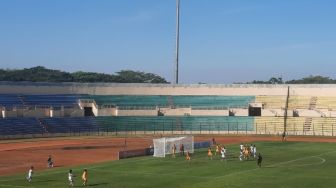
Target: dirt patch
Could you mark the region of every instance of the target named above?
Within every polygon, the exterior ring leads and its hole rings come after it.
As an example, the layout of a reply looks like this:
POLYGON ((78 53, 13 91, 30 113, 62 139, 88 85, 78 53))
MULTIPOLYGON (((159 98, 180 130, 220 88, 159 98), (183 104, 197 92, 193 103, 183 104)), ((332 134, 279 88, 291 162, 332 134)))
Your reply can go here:
MULTIPOLYGON (((48 155, 52 155, 56 167, 76 166, 77 165, 98 163, 105 161, 116 160, 118 157, 118 151, 144 148, 152 145, 152 137, 138 138, 97 138, 87 137, 89 138, 65 139, 51 139, 23 140, 10 142, 0 143, 0 175, 6 175, 18 173, 25 173, 30 166, 33 165, 37 171, 47 169, 47 161, 48 155)), ((259 141, 280 141, 281 137, 269 136, 265 137, 259 136, 200 136, 195 138, 196 141, 201 141, 210 140, 214 137, 217 142, 222 144, 243 143, 259 141)), ((331 137, 289 137, 287 141, 319 142, 336 142, 336 139, 331 137)))

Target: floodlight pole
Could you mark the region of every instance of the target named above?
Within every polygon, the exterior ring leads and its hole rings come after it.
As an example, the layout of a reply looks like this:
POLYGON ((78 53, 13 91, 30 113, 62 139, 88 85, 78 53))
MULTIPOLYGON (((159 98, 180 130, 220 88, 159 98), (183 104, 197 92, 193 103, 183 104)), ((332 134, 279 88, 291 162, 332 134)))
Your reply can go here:
POLYGON ((175 67, 175 84, 178 84, 178 71, 179 63, 178 65, 179 57, 179 14, 180 0, 176 0, 176 9, 177 7, 176 14, 176 50, 175 67))

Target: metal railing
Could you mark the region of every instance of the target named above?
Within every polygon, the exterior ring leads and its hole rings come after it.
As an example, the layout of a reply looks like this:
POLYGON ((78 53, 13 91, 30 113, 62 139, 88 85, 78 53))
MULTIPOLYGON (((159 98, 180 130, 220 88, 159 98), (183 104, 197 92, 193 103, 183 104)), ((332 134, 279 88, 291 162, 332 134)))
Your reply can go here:
MULTIPOLYGON (((150 123, 141 125, 130 123, 116 126, 108 125, 89 129, 75 128, 70 128, 61 132, 62 133, 56 131, 47 133, 48 132, 37 134, 19 134, 13 133, 13 135, 0 135, 0 139, 32 138, 45 137, 72 136, 89 136, 132 135, 157 135, 166 134, 173 135, 190 134, 201 135, 205 134, 242 135, 281 135, 283 132, 283 124, 269 122, 267 123, 254 124, 238 122, 227 122, 210 124, 205 122, 201 122, 191 125, 169 123, 155 122, 151 124, 150 123)), ((323 136, 336 136, 336 124, 312 124, 308 126, 304 124, 289 124, 287 128, 287 135, 300 135, 323 136)))

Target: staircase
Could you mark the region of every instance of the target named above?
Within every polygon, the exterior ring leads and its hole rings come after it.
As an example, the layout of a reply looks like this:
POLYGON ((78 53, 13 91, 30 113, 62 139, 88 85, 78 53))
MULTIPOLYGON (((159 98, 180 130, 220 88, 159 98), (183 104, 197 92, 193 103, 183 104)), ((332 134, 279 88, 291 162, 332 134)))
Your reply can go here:
POLYGON ((306 117, 304 123, 303 128, 304 132, 311 131, 312 123, 312 118, 310 117, 306 117))
POLYGON ((173 109, 175 108, 172 96, 168 96, 168 102, 169 106, 173 109))
POLYGON ((309 105, 309 109, 312 110, 316 108, 317 98, 316 96, 312 97, 311 97, 309 105))
POLYGON ((182 131, 182 123, 180 118, 178 117, 176 117, 175 126, 175 130, 180 131, 182 131))
POLYGON ((26 103, 23 96, 21 95, 19 95, 18 98, 24 107, 25 105, 26 107, 26 103))

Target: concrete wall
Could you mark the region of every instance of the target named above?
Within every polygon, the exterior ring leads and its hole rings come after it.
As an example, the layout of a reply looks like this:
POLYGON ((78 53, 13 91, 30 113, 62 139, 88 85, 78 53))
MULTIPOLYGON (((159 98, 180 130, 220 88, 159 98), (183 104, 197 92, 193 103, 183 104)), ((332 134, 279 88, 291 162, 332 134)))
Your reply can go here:
POLYGON ((268 109, 262 109, 261 112, 261 116, 270 116, 275 117, 277 113, 275 111, 268 109))
POLYGON ((318 112, 314 110, 301 109, 297 109, 299 116, 306 117, 321 117, 321 114, 318 112))
POLYGON ((116 108, 101 108, 103 109, 98 109, 98 116, 115 116, 117 115, 117 111, 116 108))
POLYGON ((196 116, 229 116, 229 110, 191 110, 191 114, 189 115, 196 116))
POLYGON ((181 84, 177 85, 171 84, 129 84, 111 83, 107 84, 101 83, 92 84, 86 83, 38 83, 16 82, 0 82, 0 93, 11 93, 34 94, 84 94, 107 95, 125 95, 123 94, 132 95, 225 95, 230 96, 234 95, 239 96, 268 95, 286 95, 288 86, 290 87, 290 95, 317 96, 336 96, 336 85, 330 84, 319 84, 299 85, 270 85, 236 84, 226 85, 216 84, 181 84))
POLYGON ((3 113, 4 117, 18 117, 17 112, 18 111, 4 111, 4 115, 3 113))
POLYGON ((248 109, 235 108, 231 108, 230 110, 234 115, 235 116, 248 116, 248 109))
POLYGON ((70 117, 84 117, 84 110, 80 109, 73 109, 71 113, 70 112, 70 117))
POLYGON ((63 117, 64 115, 64 111, 60 110, 53 110, 53 117, 63 117))
POLYGON ((157 110, 118 110, 117 113, 118 116, 157 116, 158 114, 157 110))
POLYGON ((160 109, 160 110, 164 115, 165 116, 187 116, 191 115, 191 108, 175 108, 177 109, 166 108, 162 109, 164 108, 160 109))
POLYGON ((26 110, 23 112, 23 116, 26 117, 50 117, 50 109, 48 108, 43 108, 45 109, 40 109, 26 110))

